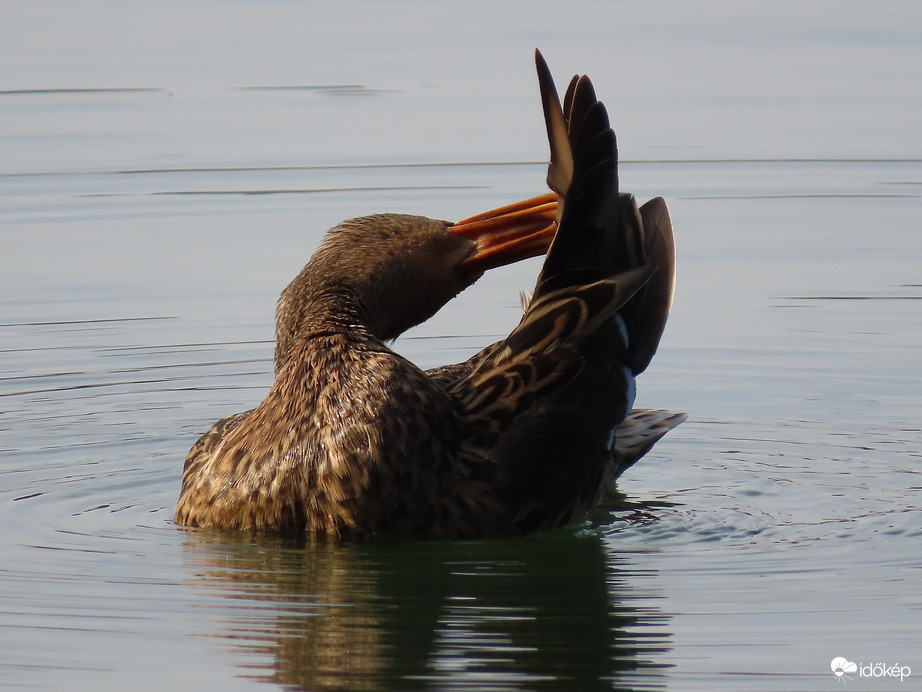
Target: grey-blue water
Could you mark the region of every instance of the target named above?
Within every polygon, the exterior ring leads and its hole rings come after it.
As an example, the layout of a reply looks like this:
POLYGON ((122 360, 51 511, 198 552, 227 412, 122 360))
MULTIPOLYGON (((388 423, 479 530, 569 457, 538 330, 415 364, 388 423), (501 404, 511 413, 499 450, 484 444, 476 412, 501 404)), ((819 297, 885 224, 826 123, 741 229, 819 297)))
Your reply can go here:
MULTIPOLYGON (((392 690, 433 689, 922 690, 922 130, 922 6, 917 2, 730 2, 416 3, 165 2, 146 5, 104 1, 5 3, 0 42, 0 687, 27 690, 294 689, 392 690), (561 84, 575 71, 590 73, 619 133, 623 186, 641 198, 665 195, 677 229, 679 280, 674 311, 660 352, 639 382, 638 405, 687 411, 691 417, 621 480, 619 501, 578 526, 521 540, 458 543, 387 542, 320 546, 179 529, 171 521, 185 452, 214 419, 257 404, 271 382, 274 299, 334 222, 373 211, 401 211, 455 219, 544 191, 546 144, 532 63, 533 47, 540 45, 561 84), (830 666, 837 656, 857 664, 839 678, 830 666)), ((396 346, 424 367, 462 359, 517 323, 518 290, 532 286, 539 264, 534 260, 494 272, 396 346)))

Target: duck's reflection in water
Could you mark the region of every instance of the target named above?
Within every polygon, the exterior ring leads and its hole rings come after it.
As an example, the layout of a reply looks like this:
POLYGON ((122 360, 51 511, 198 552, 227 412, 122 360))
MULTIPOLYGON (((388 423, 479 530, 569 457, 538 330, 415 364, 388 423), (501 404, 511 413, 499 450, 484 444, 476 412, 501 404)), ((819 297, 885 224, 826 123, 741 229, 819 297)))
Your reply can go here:
POLYGON ((570 530, 521 539, 478 542, 311 543, 275 537, 243 537, 236 533, 190 532, 185 554, 196 577, 190 585, 204 593, 223 597, 216 605, 218 622, 207 636, 225 637, 232 652, 240 655, 241 675, 305 690, 426 689, 658 689, 664 687, 662 655, 669 647, 668 619, 650 606, 649 575, 626 572, 597 535, 578 535, 570 530), (263 670, 246 652, 272 655, 272 669, 263 670), (644 580, 642 599, 629 580, 644 580))

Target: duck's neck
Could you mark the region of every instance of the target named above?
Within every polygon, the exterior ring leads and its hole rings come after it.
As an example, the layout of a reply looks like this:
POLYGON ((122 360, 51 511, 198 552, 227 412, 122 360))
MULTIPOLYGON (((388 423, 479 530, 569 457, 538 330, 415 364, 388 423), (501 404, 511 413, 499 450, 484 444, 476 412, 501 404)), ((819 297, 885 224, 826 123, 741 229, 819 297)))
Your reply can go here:
POLYGON ((367 311, 349 291, 332 289, 307 294, 285 289, 279 300, 276 313, 275 373, 279 372, 291 353, 302 339, 333 332, 348 333, 354 337, 378 341, 369 324, 367 311))

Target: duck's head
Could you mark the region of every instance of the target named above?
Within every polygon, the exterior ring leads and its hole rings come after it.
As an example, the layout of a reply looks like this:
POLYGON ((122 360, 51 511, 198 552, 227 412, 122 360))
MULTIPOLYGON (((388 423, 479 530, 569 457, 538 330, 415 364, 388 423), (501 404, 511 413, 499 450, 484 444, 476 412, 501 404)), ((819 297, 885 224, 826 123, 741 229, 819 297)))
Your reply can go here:
POLYGON ((545 195, 481 214, 456 223, 409 215, 382 214, 351 219, 332 228, 304 269, 282 292, 277 309, 275 364, 278 371, 299 338, 317 330, 329 329, 332 324, 364 329, 377 339, 389 340, 432 316, 449 300, 476 281, 486 270, 545 253, 556 231, 557 196, 545 195))

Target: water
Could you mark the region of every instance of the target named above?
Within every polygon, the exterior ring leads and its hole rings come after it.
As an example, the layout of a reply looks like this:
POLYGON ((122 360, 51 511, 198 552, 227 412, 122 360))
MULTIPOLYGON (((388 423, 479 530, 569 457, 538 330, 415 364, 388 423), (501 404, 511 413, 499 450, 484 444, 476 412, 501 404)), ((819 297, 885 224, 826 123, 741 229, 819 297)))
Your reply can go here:
MULTIPOLYGON (((465 4, 463 8, 349 3, 320 10, 296 4, 162 3, 149 8, 49 2, 6 6, 0 33, 0 296, 0 686, 12 689, 431 689, 833 689, 832 658, 911 667, 909 678, 851 676, 854 689, 922 689, 920 433, 922 110, 922 19, 917 3, 656 4, 465 4), (664 194, 675 218, 681 272, 674 313, 653 367, 639 380, 639 405, 689 411, 691 418, 621 480, 618 501, 577 527, 513 541, 309 545, 176 528, 171 522, 184 453, 211 421, 258 403, 271 380, 273 302, 329 226, 348 216, 389 209, 455 219, 541 191, 546 146, 530 59, 539 44, 561 83, 574 70, 591 74, 620 134, 623 185, 641 198, 664 194)), ((424 367, 461 359, 509 330, 517 319, 517 291, 532 285, 538 264, 532 261, 495 272, 396 346, 424 367)))

